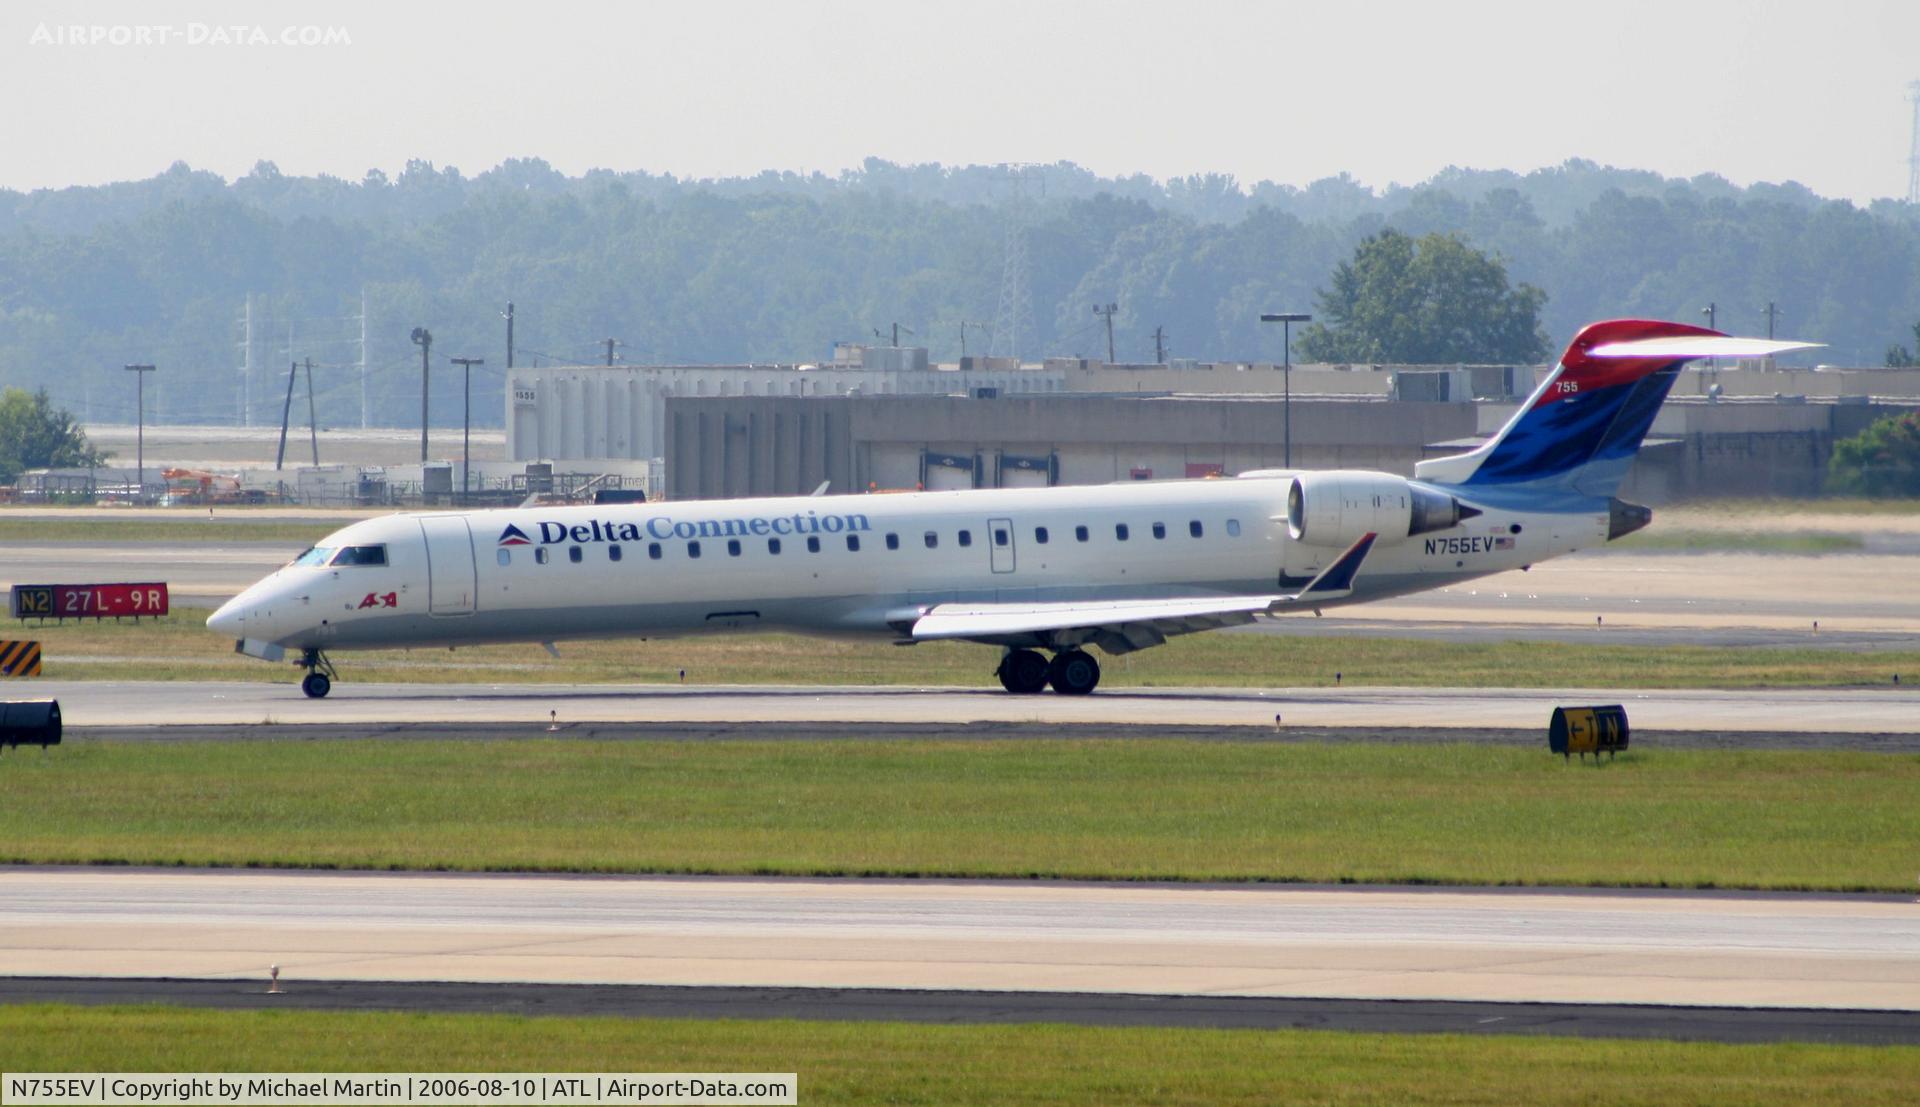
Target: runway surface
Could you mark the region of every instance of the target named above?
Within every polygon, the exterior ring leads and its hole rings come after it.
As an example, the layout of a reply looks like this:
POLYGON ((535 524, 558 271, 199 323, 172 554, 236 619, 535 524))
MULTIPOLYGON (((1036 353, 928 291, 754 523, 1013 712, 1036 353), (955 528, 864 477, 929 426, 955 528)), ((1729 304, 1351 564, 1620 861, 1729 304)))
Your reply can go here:
POLYGON ((1200 1029, 1301 1029, 1400 1034, 1535 1035, 1751 1043, 1795 1041, 1861 1045, 1920 1044, 1920 1013, 1822 1009, 1665 1007, 1654 1005, 1311 999, 1260 997, 878 989, 464 983, 460 982, 298 981, 273 994, 257 979, 120 979, 0 977, 0 1003, 157 1004, 237 1010, 405 1011, 563 1016, 881 1021, 957 1025, 1040 1023, 1200 1029))
POLYGON ((491 732, 517 724, 542 734, 556 717, 561 723, 922 723, 1093 724, 1127 727, 1184 726, 1273 727, 1323 727, 1543 731, 1555 705, 1622 703, 1636 729, 1727 733, 1912 734, 1920 730, 1920 686, 1824 689, 1706 690, 1484 689, 1375 687, 1336 689, 1113 689, 1082 697, 1009 695, 998 689, 792 686, 441 685, 353 683, 350 668, 326 700, 309 700, 287 681, 292 671, 262 666, 262 683, 35 681, 32 696, 58 698, 66 724, 75 728, 184 725, 354 725, 386 727, 433 723, 485 724, 491 732))
POLYGON ((263 982, 268 965, 278 964, 289 987, 312 981, 464 981, 1294 997, 1920 1011, 1920 908, 1910 897, 922 881, 510 876, 17 868, 0 870, 0 974, 12 976, 185 977, 263 982))

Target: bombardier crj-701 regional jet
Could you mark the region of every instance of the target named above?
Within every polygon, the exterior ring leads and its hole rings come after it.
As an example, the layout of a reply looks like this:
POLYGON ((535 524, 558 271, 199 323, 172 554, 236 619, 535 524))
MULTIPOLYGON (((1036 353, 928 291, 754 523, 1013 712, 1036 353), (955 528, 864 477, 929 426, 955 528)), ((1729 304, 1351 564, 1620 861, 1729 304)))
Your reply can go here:
POLYGON ((309 697, 328 694, 335 650, 682 635, 767 628, 908 644, 953 638, 1004 647, 996 675, 1008 692, 1087 694, 1101 675, 1088 645, 1116 655, 1160 644, 1170 636, 1433 589, 1593 547, 1648 525, 1652 512, 1614 496, 1682 365, 1695 357, 1761 357, 1813 344, 1736 338, 1683 324, 1619 319, 1586 326, 1519 412, 1488 442, 1467 454, 1418 462, 1413 480, 1383 472, 1259 470, 1226 479, 1089 486, 399 514, 348 525, 223 606, 207 622, 246 654, 281 661, 293 650, 309 697))

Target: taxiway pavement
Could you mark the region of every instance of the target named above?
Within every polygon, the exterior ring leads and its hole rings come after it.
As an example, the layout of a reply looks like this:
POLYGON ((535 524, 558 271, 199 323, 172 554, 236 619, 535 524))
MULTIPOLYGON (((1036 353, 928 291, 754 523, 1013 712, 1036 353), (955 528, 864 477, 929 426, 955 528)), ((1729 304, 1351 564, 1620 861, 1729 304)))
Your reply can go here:
POLYGON ((1635 729, 1729 733, 1913 734, 1920 726, 1920 689, 1910 681, 1900 687, 1741 690, 1495 689, 1392 687, 1261 689, 1112 689, 1084 697, 1009 695, 998 689, 835 686, 438 685, 354 683, 349 674, 325 700, 308 700, 292 683, 35 681, 33 696, 58 698, 68 727, 324 725, 383 727, 436 723, 484 724, 491 732, 519 723, 534 735, 553 723, 607 723, 923 723, 1096 724, 1147 729, 1162 726, 1544 730, 1554 706, 1623 703, 1635 729))
POLYGON ((1910 897, 1487 889, 1483 890, 914 881, 45 869, 0 869, 0 975, 261 980, 275 963, 289 985, 318 980, 522 982, 754 987, 873 988, 1920 1011, 1920 908, 1910 897))

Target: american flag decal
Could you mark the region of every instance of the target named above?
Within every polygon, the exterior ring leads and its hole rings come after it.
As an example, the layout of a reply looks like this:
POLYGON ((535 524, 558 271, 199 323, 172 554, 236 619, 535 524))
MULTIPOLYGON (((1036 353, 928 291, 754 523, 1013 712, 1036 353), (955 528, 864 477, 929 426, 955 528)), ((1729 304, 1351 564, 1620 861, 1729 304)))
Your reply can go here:
POLYGON ((1503 536, 1494 538, 1494 548, 1497 550, 1510 550, 1515 548, 1515 539, 1511 537, 1503 536))

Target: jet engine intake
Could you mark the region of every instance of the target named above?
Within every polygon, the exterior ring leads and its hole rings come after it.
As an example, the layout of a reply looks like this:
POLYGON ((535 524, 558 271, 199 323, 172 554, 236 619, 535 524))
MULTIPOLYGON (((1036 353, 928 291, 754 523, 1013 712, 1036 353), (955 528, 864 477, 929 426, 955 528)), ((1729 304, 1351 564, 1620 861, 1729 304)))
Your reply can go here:
POLYGON ((1360 471, 1333 471, 1298 475, 1290 484, 1287 499, 1288 533, 1295 541, 1314 546, 1345 547, 1369 532, 1378 535, 1377 541, 1390 545, 1413 536, 1450 528, 1483 512, 1445 492, 1390 474, 1360 471))

